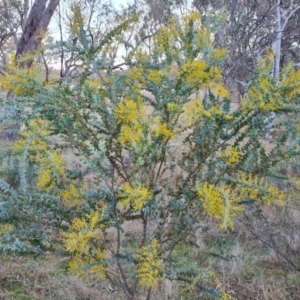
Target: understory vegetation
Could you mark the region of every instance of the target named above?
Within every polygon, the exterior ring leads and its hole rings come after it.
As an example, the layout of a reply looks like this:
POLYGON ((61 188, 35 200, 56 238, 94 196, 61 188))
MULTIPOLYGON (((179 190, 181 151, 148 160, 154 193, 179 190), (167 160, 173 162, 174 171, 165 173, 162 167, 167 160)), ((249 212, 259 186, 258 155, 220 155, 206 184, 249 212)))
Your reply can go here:
POLYGON ((0 169, 0 249, 1 253, 0 282, 0 299, 276 299, 298 299, 300 292, 300 207, 299 203, 300 71, 292 62, 285 64, 278 75, 274 73, 276 54, 268 48, 260 58, 245 93, 239 96, 238 103, 224 83, 222 70, 228 51, 215 45, 215 29, 197 12, 172 17, 151 36, 151 45, 147 48, 139 36, 131 36, 141 23, 139 14, 127 14, 97 42, 90 42, 79 4, 70 7, 73 20, 69 30, 74 38, 64 44, 80 66, 77 77, 63 77, 45 82, 42 68, 29 52, 18 60, 12 56, 6 67, 6 74, 0 77, 0 87, 11 96, 2 98, 0 119, 3 132, 18 128, 18 133, 2 144, 6 136, 1 134, 0 169), (121 47, 123 62, 116 68, 121 47))

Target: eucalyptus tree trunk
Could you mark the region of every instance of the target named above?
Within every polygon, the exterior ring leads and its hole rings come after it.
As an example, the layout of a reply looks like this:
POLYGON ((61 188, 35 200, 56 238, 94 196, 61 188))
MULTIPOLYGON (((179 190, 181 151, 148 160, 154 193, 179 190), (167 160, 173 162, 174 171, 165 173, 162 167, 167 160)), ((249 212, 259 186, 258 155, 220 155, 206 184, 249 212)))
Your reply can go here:
MULTIPOLYGON (((35 0, 35 1, 30 11, 24 26, 23 32, 17 46, 16 59, 23 55, 27 53, 31 53, 35 52, 38 48, 44 36, 54 12, 58 5, 61 0, 35 0)), ((30 59, 27 61, 21 63, 21 67, 25 67, 30 68, 33 61, 30 59)))
MULTIPOLYGON (((36 52, 45 34, 51 19, 60 1, 61 0, 35 0, 32 6, 28 15, 27 14, 29 1, 25 0, 24 4, 27 5, 27 9, 24 20, 21 24, 23 31, 21 37, 17 43, 16 57, 16 61, 26 54, 30 54, 36 52)), ((6 127, 7 130, 11 136, 11 140, 17 138, 16 133, 20 128, 20 124, 19 123, 6 127)), ((29 57, 30 58, 24 60, 20 62, 19 66, 22 68, 30 68, 33 62, 33 58, 29 57)), ((12 91, 8 91, 7 95, 7 99, 12 98, 12 91)))
POLYGON ((296 12, 296 11, 300 9, 300 4, 296 4, 292 0, 290 6, 286 9, 281 8, 280 3, 281 5, 281 0, 278 0, 277 2, 275 18, 276 22, 276 36, 274 41, 272 45, 272 49, 275 53, 274 71, 273 76, 275 80, 278 76, 280 72, 281 47, 281 44, 284 33, 285 28, 289 20, 296 12))
POLYGON ((276 9, 276 37, 274 43, 273 41, 272 49, 275 54, 275 58, 274 67, 273 76, 275 79, 279 75, 280 69, 281 48, 282 34, 282 29, 283 31, 282 24, 282 20, 280 4, 280 0, 278 0, 277 6, 276 9))
MULTIPOLYGON (((282 46, 281 46, 285 28, 289 20, 300 7, 300 4, 295 4, 293 0, 287 10, 280 7, 281 0, 277 0, 275 17, 276 23, 276 32, 275 39, 272 44, 272 50, 275 54, 275 57, 272 77, 276 80, 280 72, 280 66, 282 46)), ((272 138, 271 134, 270 134, 273 130, 275 116, 275 112, 271 112, 268 116, 265 122, 266 126, 265 128, 267 132, 265 135, 265 138, 270 139, 272 138)))

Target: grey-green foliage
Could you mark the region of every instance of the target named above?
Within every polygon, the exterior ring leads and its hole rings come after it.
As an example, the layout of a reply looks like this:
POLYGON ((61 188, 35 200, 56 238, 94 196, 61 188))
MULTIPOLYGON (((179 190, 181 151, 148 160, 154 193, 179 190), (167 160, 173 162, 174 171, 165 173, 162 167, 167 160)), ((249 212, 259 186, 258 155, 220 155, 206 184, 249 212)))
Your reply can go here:
POLYGON ((17 143, 23 139, 25 147, 21 151, 14 151, 8 147, 2 150, 0 154, 0 226, 9 224, 13 225, 13 230, 0 236, 0 251, 27 252, 32 252, 39 253, 47 249, 54 249, 54 241, 53 237, 58 234, 60 230, 65 228, 69 220, 69 210, 62 206, 61 199, 56 195, 42 191, 36 187, 38 170, 32 161, 31 156, 36 154, 34 150, 30 150, 29 146, 32 141, 32 137, 30 138, 19 137, 17 143))

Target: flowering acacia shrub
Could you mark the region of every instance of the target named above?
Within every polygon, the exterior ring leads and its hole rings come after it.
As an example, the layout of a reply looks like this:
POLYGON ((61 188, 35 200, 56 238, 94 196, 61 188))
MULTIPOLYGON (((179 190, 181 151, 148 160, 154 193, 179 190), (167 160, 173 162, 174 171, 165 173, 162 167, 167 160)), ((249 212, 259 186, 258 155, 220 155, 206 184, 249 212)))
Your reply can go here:
MULTIPOLYGON (((122 41, 122 31, 113 30, 98 48, 86 46, 86 41, 81 37, 82 47, 78 54, 85 68, 73 88, 67 80, 60 87, 49 90, 36 82, 35 93, 29 98, 16 100, 18 106, 29 105, 33 110, 19 116, 26 120, 37 118, 49 126, 48 136, 58 135, 79 157, 93 177, 94 185, 90 190, 84 190, 80 184, 75 185, 68 177, 58 152, 50 152, 46 148, 41 158, 39 150, 30 158, 34 163, 35 184, 40 193, 46 193, 80 215, 72 220, 69 230, 64 234, 67 249, 73 257, 68 267, 77 274, 88 274, 88 271, 109 279, 113 284, 122 288, 128 299, 133 299, 137 294, 146 291, 149 300, 152 289, 156 288, 162 279, 181 280, 202 291, 213 292, 203 286, 207 278, 214 279, 215 275, 210 271, 204 272, 195 264, 183 267, 179 263, 177 246, 182 244, 202 226, 209 216, 216 220, 216 224, 223 230, 234 228, 234 219, 250 202, 283 205, 288 197, 292 197, 291 190, 281 191, 276 185, 274 179, 279 178, 292 185, 292 179, 276 174, 273 169, 277 162, 284 160, 288 163, 291 158, 299 155, 299 127, 297 122, 286 122, 279 118, 273 127, 278 133, 267 148, 262 133, 265 120, 271 111, 279 115, 297 115, 299 107, 300 72, 287 65, 276 82, 271 78, 272 62, 271 54, 262 60, 240 109, 231 110, 229 94, 223 85, 220 64, 227 52, 222 49, 214 49, 210 32, 202 26, 199 14, 193 14, 172 20, 168 26, 160 29, 153 38, 151 50, 146 51, 136 39, 136 44, 125 43, 129 53, 125 59, 128 68, 122 71, 112 71, 115 57, 112 51, 114 43, 122 41), (88 73, 103 70, 98 80, 89 81, 88 73)), ((215 296, 230 300, 230 295, 218 285, 213 291, 215 296)), ((44 145, 36 142, 37 149, 42 149, 44 145)), ((27 151, 31 144, 25 143, 27 151)))

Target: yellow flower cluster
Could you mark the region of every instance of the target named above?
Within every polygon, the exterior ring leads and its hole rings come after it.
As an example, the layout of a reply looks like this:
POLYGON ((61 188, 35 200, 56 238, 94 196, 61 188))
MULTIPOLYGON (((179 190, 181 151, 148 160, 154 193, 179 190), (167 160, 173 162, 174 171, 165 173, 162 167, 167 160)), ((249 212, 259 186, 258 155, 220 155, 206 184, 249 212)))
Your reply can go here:
POLYGON ((219 49, 214 49, 211 54, 211 58, 217 60, 222 60, 226 57, 227 53, 227 49, 226 48, 223 48, 219 49))
POLYGON ((181 76, 185 78, 186 82, 194 89, 210 90, 216 97, 220 97, 224 98, 229 96, 228 90, 223 86, 222 79, 222 73, 221 69, 215 66, 209 67, 208 63, 202 60, 198 59, 199 60, 188 61, 182 66, 181 76))
POLYGON ((170 26, 163 28, 165 27, 161 27, 158 31, 155 41, 154 41, 158 48, 160 52, 164 52, 165 49, 170 49, 169 45, 172 43, 175 33, 174 26, 171 26, 175 23, 174 22, 173 20, 170 25, 170 26))
POLYGON ((212 39, 212 35, 211 31, 204 27, 198 29, 198 39, 197 43, 198 49, 202 50, 203 49, 208 49, 213 47, 212 39))
POLYGON ((272 82, 270 77, 262 76, 257 85, 253 85, 249 88, 248 93, 248 98, 249 98, 248 102, 242 102, 242 108, 246 108, 251 109, 259 108, 263 112, 269 112, 277 109, 284 106, 284 102, 283 104, 282 98, 279 91, 273 81, 272 82))
POLYGON ((28 137, 31 133, 35 133, 36 135, 40 137, 44 137, 49 136, 52 132, 51 125, 49 121, 44 120, 37 118, 29 122, 27 130, 28 131, 20 132, 20 135, 23 137, 28 137))
POLYGON ((181 109, 180 105, 177 104, 173 102, 169 102, 171 103, 167 103, 167 108, 168 112, 172 113, 175 112, 180 112, 181 110, 181 109))
POLYGON ((209 109, 205 109, 203 105, 203 100, 199 97, 201 96, 197 95, 196 98, 189 101, 183 105, 183 113, 180 117, 180 121, 186 126, 189 127, 200 121, 204 118, 209 118, 207 119, 215 120, 216 115, 217 116, 222 116, 227 120, 232 120, 233 116, 229 114, 226 114, 222 112, 219 105, 215 105, 209 109))
POLYGON ((201 14, 195 10, 187 15, 182 18, 182 22, 178 21, 177 26, 180 26, 180 30, 176 30, 176 35, 179 36, 181 32, 182 32, 184 36, 188 35, 191 28, 190 24, 193 24, 193 28, 197 33, 198 38, 192 43, 187 39, 182 39, 182 46, 184 50, 188 53, 191 53, 193 48, 195 48, 199 49, 199 50, 212 48, 213 44, 212 46, 211 32, 202 25, 201 14))
POLYGON ((158 70, 150 70, 148 76, 148 80, 152 81, 153 83, 158 84, 162 81, 163 77, 163 75, 162 71, 158 70))
POLYGON ((119 197, 121 198, 121 202, 120 203, 122 207, 124 207, 130 204, 132 204, 133 208, 136 210, 140 210, 145 204, 147 202, 152 198, 150 191, 145 187, 142 185, 132 186, 128 183, 126 183, 121 187, 121 191, 119 193, 119 197))
POLYGON ((148 246, 144 246, 139 250, 138 257, 139 262, 137 266, 137 276, 139 280, 139 284, 148 288, 156 288, 159 280, 159 277, 162 266, 162 261, 158 255, 158 249, 159 243, 155 238, 148 246))
POLYGON ((127 99, 117 105, 115 109, 115 117, 118 124, 122 125, 121 131, 118 139, 121 144, 130 146, 134 143, 139 144, 142 142, 143 132, 143 128, 142 117, 146 112, 146 108, 144 104, 138 102, 131 99, 127 99))
POLYGON ((89 267, 90 271, 100 277, 104 277, 106 274, 106 269, 102 262, 105 258, 105 253, 100 246, 94 252, 91 247, 91 243, 96 244, 103 238, 103 233, 101 229, 97 227, 99 220, 99 212, 97 210, 89 214, 88 214, 86 219, 80 218, 75 219, 72 223, 72 225, 68 232, 64 234, 66 239, 65 247, 67 251, 73 255, 72 260, 70 261, 68 266, 71 271, 78 275, 86 275, 86 265, 93 265, 89 267))
POLYGON ((232 219, 242 210, 242 207, 238 205, 238 201, 235 197, 230 197, 230 188, 224 185, 221 187, 216 187, 215 185, 205 182, 197 188, 197 192, 203 204, 204 211, 206 212, 208 216, 211 216, 220 221, 221 221, 220 226, 223 229, 227 229, 228 227, 233 228, 233 223, 232 219))
MULTIPOLYGON (((300 70, 295 70, 293 66, 292 67, 288 65, 286 66, 287 72, 286 76, 282 76, 284 77, 279 80, 279 86, 285 93, 286 98, 287 96, 287 102, 289 102, 293 100, 298 97, 299 97, 300 91, 300 70)), ((282 72, 284 75, 285 69, 282 72)))
POLYGON ((247 93, 248 97, 249 98, 242 102, 242 108, 245 110, 251 110, 257 108, 266 113, 280 109, 283 109, 290 102, 300 96, 300 70, 295 70, 294 66, 288 63, 283 69, 280 76, 274 81, 270 75, 274 62, 274 54, 269 51, 265 59, 261 59, 258 69, 258 79, 252 84, 247 93))
POLYGON ((200 27, 201 25, 201 18, 202 14, 197 11, 193 11, 188 14, 182 17, 183 21, 183 22, 185 26, 183 27, 188 27, 189 23, 192 22, 199 22, 200 27))
MULTIPOLYGON (((45 141, 38 139, 32 139, 29 146, 29 150, 31 151, 35 151, 37 154, 37 156, 42 152, 46 151, 48 147, 47 141, 46 143, 45 141)), ((11 146, 11 149, 16 152, 20 152, 23 151, 26 145, 27 141, 25 139, 23 140, 18 140, 14 142, 11 146)), ((33 158, 32 156, 31 158, 33 158)))
POLYGON ((41 139, 48 136, 51 134, 51 126, 49 122, 39 119, 33 119, 28 125, 27 129, 23 131, 18 132, 19 136, 23 137, 23 139, 15 141, 10 148, 14 151, 19 152, 23 150, 27 142, 27 139, 31 139, 31 142, 29 148, 30 151, 34 150, 36 152, 43 152, 47 150, 47 143, 41 139))
MULTIPOLYGON (((131 147, 135 144, 141 146, 143 142, 149 140, 150 137, 155 137, 160 136, 165 142, 173 137, 173 133, 168 124, 161 122, 160 118, 151 116, 147 110, 147 106, 143 103, 141 98, 137 98, 136 101, 131 99, 127 99, 117 105, 115 109, 115 117, 118 124, 121 125, 121 128, 118 140, 121 144, 131 147)), ((148 110, 151 110, 149 105, 148 110)))
POLYGON ((51 125, 49 122, 39 119, 33 119, 27 126, 27 130, 19 131, 19 135, 24 138, 16 141, 12 144, 11 149, 16 152, 22 152, 26 146, 29 142, 29 147, 28 147, 30 155, 29 154, 30 159, 34 160, 38 163, 40 167, 38 177, 37 187, 43 190, 48 191, 56 187, 61 177, 65 172, 64 164, 64 160, 62 156, 57 152, 53 150, 48 151, 48 145, 45 139, 48 136, 52 134, 51 125))
POLYGON ((33 82, 28 80, 28 78, 33 78, 40 83, 44 82, 41 70, 34 63, 30 69, 26 68, 19 68, 15 63, 15 54, 10 55, 10 59, 5 68, 6 74, 0 77, 0 88, 6 91, 11 91, 15 94, 20 96, 24 96, 32 93, 33 87, 33 82))
POLYGON ((239 184, 236 189, 238 194, 239 199, 246 199, 261 200, 267 202, 268 206, 272 203, 276 204, 280 206, 284 206, 287 198, 287 194, 279 190, 276 186, 266 183, 263 178, 256 177, 251 174, 240 174, 238 178, 239 178, 239 184))
POLYGON ((37 186, 41 189, 47 191, 48 191, 54 188, 55 186, 55 181, 52 180, 52 171, 50 168, 46 167, 42 167, 40 170, 38 180, 37 186))
POLYGON ((60 178, 59 177, 63 175, 64 175, 65 171, 64 164, 64 160, 62 156, 55 151, 48 151, 46 156, 40 159, 41 168, 40 169, 38 177, 38 181, 37 185, 40 189, 48 191, 54 188, 55 188, 58 183, 60 178))
POLYGON ((219 105, 214 105, 214 106, 207 110, 205 110, 202 112, 204 117, 211 119, 211 120, 215 120, 215 116, 221 115, 222 113, 220 109, 219 105))
POLYGON ((227 158, 226 159, 228 165, 232 165, 239 162, 242 157, 242 152, 237 149, 236 147, 230 146, 226 149, 227 150, 222 151, 220 156, 223 158, 227 158))
POLYGON ((188 84, 190 84, 192 88, 199 88, 203 87, 203 85, 207 83, 209 79, 208 65, 206 62, 199 59, 200 60, 188 61, 183 65, 182 70, 182 76, 185 76, 185 78, 188 84))
POLYGON ((118 139, 121 144, 130 146, 131 147, 134 143, 138 145, 140 145, 142 141, 143 133, 143 129, 140 123, 137 123, 132 126, 127 125, 123 125, 121 131, 121 132, 118 139))
POLYGON ((287 198, 287 195, 279 190, 276 186, 268 184, 262 179, 249 174, 239 174, 238 176, 239 180, 232 186, 224 184, 218 187, 212 184, 205 182, 197 188, 198 195, 202 201, 204 210, 208 215, 213 217, 218 220, 221 221, 220 226, 223 230, 229 227, 233 228, 233 224, 232 220, 244 207, 238 203, 246 199, 250 199, 256 201, 260 200, 265 201, 269 205, 273 203, 280 206, 284 206, 287 198))
POLYGON ((204 108, 203 104, 203 100, 197 95, 196 99, 192 100, 191 100, 184 105, 183 108, 184 113, 182 115, 182 123, 183 121, 186 126, 189 126, 202 119, 203 115, 204 108))
POLYGON ((79 1, 72 3, 70 7, 71 12, 71 16, 72 17, 68 18, 70 23, 68 25, 70 33, 74 36, 79 34, 79 31, 81 27, 82 29, 84 25, 84 21, 85 17, 83 13, 84 13, 84 9, 83 5, 81 5, 79 1))
POLYGON ((208 85, 209 88, 212 93, 217 97, 225 98, 230 96, 229 91, 224 87, 220 81, 211 81, 208 85))
POLYGON ((173 137, 173 133, 170 128, 169 128, 167 124, 159 122, 161 121, 157 119, 156 119, 157 121, 151 127, 151 131, 154 136, 157 136, 162 137, 165 142, 169 140, 173 137))
MULTIPOLYGON (((138 92, 142 90, 146 79, 145 78, 145 72, 144 68, 140 67, 132 67, 131 69, 127 71, 127 80, 130 81, 131 86, 131 90, 134 91, 138 92)), ((139 56, 139 61, 142 65, 144 62, 144 56, 143 58, 139 56)))
POLYGON ((12 224, 4 223, 0 223, 0 236, 3 235, 8 232, 12 231, 14 229, 14 225, 12 224))
POLYGON ((63 199, 63 204, 67 206, 79 206, 84 203, 82 199, 85 189, 83 186, 78 189, 79 188, 76 188, 75 184, 71 183, 68 190, 62 190, 60 193, 60 195, 63 199))
POLYGON ((144 106, 140 107, 139 103, 131 99, 127 99, 118 104, 115 109, 115 116, 118 124, 131 124, 137 121, 139 114, 144 112, 144 106))
POLYGON ((189 291, 193 289, 199 281, 200 283, 201 281, 201 285, 203 285, 207 283, 211 285, 212 284, 215 286, 218 291, 220 295, 219 299, 224 300, 232 300, 236 299, 232 297, 230 291, 225 291, 217 275, 212 271, 208 268, 207 269, 203 269, 198 275, 193 278, 192 282, 188 286, 183 289, 183 292, 189 291))

